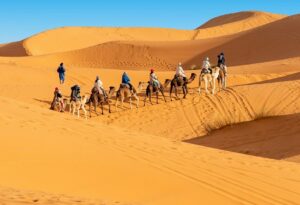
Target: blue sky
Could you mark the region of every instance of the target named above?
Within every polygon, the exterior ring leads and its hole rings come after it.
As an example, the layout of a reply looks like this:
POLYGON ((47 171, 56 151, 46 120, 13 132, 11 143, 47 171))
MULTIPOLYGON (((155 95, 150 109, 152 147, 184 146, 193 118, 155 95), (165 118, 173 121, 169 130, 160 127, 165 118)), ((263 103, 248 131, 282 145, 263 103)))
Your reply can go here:
POLYGON ((27 37, 45 30, 57 27, 68 26, 97 26, 126 27, 130 26, 137 27, 162 27, 184 29, 194 29, 206 21, 214 17, 224 14, 241 11, 250 10, 257 10, 290 15, 300 13, 300 0, 212 0, 208 1, 196 0, 183 0, 179 1, 175 0, 152 0, 148 1, 140 0, 57 0, 9 0, 7 1, 1 1, 0 24, 1 31, 0 36, 0 43, 22 40, 27 37))

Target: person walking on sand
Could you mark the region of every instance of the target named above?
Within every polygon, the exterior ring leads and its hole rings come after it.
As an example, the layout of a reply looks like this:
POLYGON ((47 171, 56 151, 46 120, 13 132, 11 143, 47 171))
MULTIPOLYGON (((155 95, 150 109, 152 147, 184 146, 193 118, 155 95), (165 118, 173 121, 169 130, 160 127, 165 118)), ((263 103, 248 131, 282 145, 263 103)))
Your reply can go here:
POLYGON ((64 65, 65 64, 61 63, 57 70, 57 71, 59 75, 60 84, 64 84, 65 80, 65 75, 66 69, 65 71, 64 65))

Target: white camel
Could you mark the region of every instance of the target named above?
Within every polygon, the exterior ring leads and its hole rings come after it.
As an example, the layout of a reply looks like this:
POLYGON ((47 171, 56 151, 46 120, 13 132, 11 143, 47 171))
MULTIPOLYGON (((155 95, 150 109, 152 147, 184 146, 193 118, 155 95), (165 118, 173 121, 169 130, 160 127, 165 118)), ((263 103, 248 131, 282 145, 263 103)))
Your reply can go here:
POLYGON ((212 74, 208 73, 204 73, 200 74, 199 81, 199 86, 198 91, 200 95, 201 91, 201 82, 204 81, 205 83, 205 90, 207 94, 209 93, 208 88, 208 84, 210 84, 212 89, 212 94, 215 94, 216 85, 216 81, 218 80, 220 73, 220 68, 218 67, 216 67, 212 69, 212 74))
POLYGON ((85 108, 85 106, 88 100, 88 96, 86 95, 84 95, 81 99, 75 102, 76 101, 72 101, 70 104, 70 110, 69 110, 74 116, 76 111, 77 115, 77 117, 80 118, 80 109, 82 109, 84 113, 85 119, 87 119, 87 112, 85 108))

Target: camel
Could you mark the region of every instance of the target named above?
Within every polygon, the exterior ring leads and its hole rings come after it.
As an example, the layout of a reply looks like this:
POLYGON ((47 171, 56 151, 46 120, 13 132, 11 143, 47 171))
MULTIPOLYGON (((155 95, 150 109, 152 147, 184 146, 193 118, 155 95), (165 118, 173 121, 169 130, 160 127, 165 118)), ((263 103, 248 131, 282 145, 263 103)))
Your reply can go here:
POLYGON ((171 101, 172 101, 172 97, 173 87, 175 90, 175 94, 177 100, 178 98, 177 89, 178 87, 182 87, 183 92, 184 96, 183 98, 185 99, 187 94, 188 94, 188 89, 187 85, 193 82, 195 79, 197 75, 194 73, 192 73, 190 78, 185 82, 184 82, 183 78, 179 77, 176 77, 176 75, 172 81, 171 80, 170 97, 171 101))
POLYGON ((118 91, 117 90, 116 98, 116 102, 115 107, 116 105, 116 110, 118 110, 118 101, 121 101, 121 108, 123 109, 124 100, 127 98, 129 99, 130 107, 131 110, 132 108, 132 99, 133 97, 136 101, 136 106, 138 109, 139 105, 139 99, 138 94, 141 90, 142 88, 142 84, 139 85, 137 91, 133 86, 133 91, 131 91, 128 85, 124 84, 120 84, 120 87, 118 91))
POLYGON ((165 95, 164 96, 164 91, 171 82, 171 80, 167 79, 164 84, 165 85, 161 85, 158 89, 158 87, 153 85, 148 82, 148 85, 146 89, 146 93, 144 101, 144 107, 146 104, 147 97, 148 97, 151 104, 152 105, 153 105, 152 100, 152 94, 155 93, 156 95, 156 101, 158 105, 158 98, 159 92, 161 93, 165 102, 166 102, 165 95))
POLYGON ((221 90, 220 84, 222 85, 222 89, 226 89, 227 85, 227 75, 224 73, 227 73, 227 66, 225 65, 221 65, 220 69, 220 73, 218 79, 219 86, 219 90, 221 90))
POLYGON ((67 100, 68 101, 66 98, 62 98, 61 94, 60 96, 59 94, 56 90, 54 93, 54 97, 52 101, 50 109, 53 110, 59 111, 60 112, 64 112, 67 104, 68 104, 67 100))
POLYGON ((212 89, 212 94, 215 94, 216 85, 216 81, 218 80, 219 90, 221 90, 221 83, 223 84, 222 88, 224 88, 225 76, 224 71, 218 67, 213 67, 212 70, 212 74, 210 73, 204 73, 200 74, 199 81, 199 86, 198 91, 200 95, 201 91, 201 82, 204 81, 205 83, 205 90, 207 94, 209 93, 208 88, 208 84, 210 84, 212 89))
POLYGON ((95 111, 95 112, 98 117, 97 108, 97 107, 99 104, 101 105, 102 115, 104 115, 104 105, 105 103, 108 104, 109 109, 109 113, 111 113, 111 99, 115 92, 115 87, 110 87, 110 89, 106 98, 105 98, 103 94, 100 94, 97 88, 93 88, 92 91, 92 93, 89 102, 89 108, 90 118, 91 116, 91 107, 93 103, 95 111))
POLYGON ((80 109, 82 109, 84 111, 85 119, 87 119, 87 112, 85 108, 85 104, 86 105, 88 101, 88 97, 89 96, 85 95, 79 100, 75 101, 71 101, 70 104, 70 110, 69 110, 74 116, 76 111, 77 112, 77 116, 79 119, 80 115, 80 109))

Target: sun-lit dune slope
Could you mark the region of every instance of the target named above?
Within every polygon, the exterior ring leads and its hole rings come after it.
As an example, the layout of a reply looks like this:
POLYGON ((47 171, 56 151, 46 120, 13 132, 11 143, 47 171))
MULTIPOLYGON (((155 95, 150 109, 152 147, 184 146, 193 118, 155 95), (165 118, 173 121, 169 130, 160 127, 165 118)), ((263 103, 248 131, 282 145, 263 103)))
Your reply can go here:
POLYGON ((253 11, 248 11, 246 12, 242 12, 224 15, 224 16, 217 17, 200 26, 197 30, 198 31, 194 37, 194 39, 208 38, 234 34, 246 31, 262 26, 281 19, 287 16, 269 13, 253 11))
POLYGON ((103 43, 114 41, 177 41, 191 39, 193 35, 194 31, 182 30, 171 29, 153 28, 112 28, 90 27, 64 27, 43 32, 25 40, 24 44, 30 55, 41 55, 54 53, 75 50, 93 46, 103 43))
MULTIPOLYGON (((152 205, 181 204, 197 205, 201 201, 212 204, 297 204, 299 197, 299 165, 281 161, 277 161, 232 153, 180 142, 180 140, 201 136, 212 130, 231 124, 251 120, 258 116, 288 114, 299 112, 300 108, 299 95, 299 81, 284 82, 280 79, 274 79, 275 82, 235 87, 214 96, 189 95, 187 100, 163 103, 131 110, 126 106, 127 110, 116 112, 114 108, 111 115, 100 116, 87 120, 78 120, 67 113, 63 114, 49 110, 49 104, 52 98, 53 90, 58 80, 55 71, 45 67, 37 68, 8 65, 1 65, 0 74, 6 76, 0 83, 0 107, 4 108, 0 116, 0 159, 1 163, 0 176, 1 186, 15 188, 8 191, 0 189, 0 199, 7 203, 16 201, 30 204, 37 200, 46 205, 56 202, 51 196, 60 196, 61 202, 70 203, 80 200, 83 205, 91 202, 80 198, 97 199, 103 204, 112 204, 117 201, 121 204, 148 204, 152 205), (31 190, 31 192, 19 191, 14 190, 31 190), (65 195, 75 196, 70 198, 65 195)), ((121 71, 83 68, 69 68, 66 85, 60 86, 65 96, 69 95, 71 85, 77 83, 81 85, 83 94, 90 91, 96 75, 100 75, 105 83, 106 88, 110 85, 118 86, 121 71)), ((135 85, 140 81, 148 78, 148 71, 129 71, 135 85)), ((173 72, 158 73, 160 80, 172 76, 173 72)), ((235 83, 241 82, 236 78, 235 83)))
MULTIPOLYGON (((219 17, 208 22, 197 30, 181 30, 157 28, 113 28, 91 27, 64 27, 46 31, 25 39, 22 43, 24 45, 18 45, 18 50, 26 48, 26 53, 22 53, 22 55, 41 55, 74 50, 85 48, 112 41, 176 41, 209 38, 238 33, 247 30, 278 20, 285 16, 260 12, 241 12, 243 13, 232 14, 219 17)), ((4 54, 11 56, 20 56, 2 49, 4 54)))
POLYGON ((23 41, 18 41, 20 42, 16 42, 0 45, 0 56, 14 56, 12 57, 21 56, 27 56, 27 52, 23 44, 23 41))
POLYGON ((197 53, 212 49, 232 39, 232 37, 222 37, 224 38, 207 39, 192 41, 185 41, 167 42, 125 41, 109 42, 86 48, 77 50, 40 56, 36 56, 20 58, 6 58, 4 57, 0 58, 0 63, 12 63, 20 65, 33 66, 39 67, 42 66, 56 67, 60 62, 64 62, 68 66, 106 68, 120 69, 143 70, 153 68, 160 70, 174 70, 179 61, 184 63, 187 59, 194 57, 197 53))
POLYGON ((300 15, 295 15, 283 19, 263 26, 252 30, 239 36, 238 36, 230 41, 223 44, 203 53, 190 60, 190 63, 192 63, 197 59, 202 58, 205 56, 216 56, 220 51, 224 51, 226 53, 229 66, 238 65, 258 63, 296 57, 300 57, 300 15))

